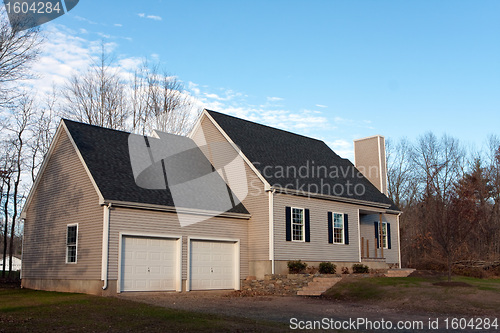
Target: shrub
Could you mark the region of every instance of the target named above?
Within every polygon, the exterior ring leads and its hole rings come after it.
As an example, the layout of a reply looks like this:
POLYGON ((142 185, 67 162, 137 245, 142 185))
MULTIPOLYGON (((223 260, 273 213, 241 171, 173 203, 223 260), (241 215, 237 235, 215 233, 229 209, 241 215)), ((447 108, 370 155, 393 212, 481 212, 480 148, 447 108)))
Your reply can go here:
POLYGON ((307 264, 302 262, 300 261, 302 260, 299 260, 295 261, 289 261, 287 264, 289 271, 289 273, 294 274, 302 273, 307 267, 307 264))
POLYGON ((342 274, 349 274, 350 272, 349 273, 349 268, 347 267, 342 267, 342 274))
POLYGON ((336 265, 329 262, 321 262, 319 265, 319 273, 324 274, 335 274, 336 272, 336 265))
POLYGON ((357 274, 364 273, 368 273, 369 271, 369 270, 368 266, 361 264, 354 264, 352 267, 352 269, 353 273, 357 274))

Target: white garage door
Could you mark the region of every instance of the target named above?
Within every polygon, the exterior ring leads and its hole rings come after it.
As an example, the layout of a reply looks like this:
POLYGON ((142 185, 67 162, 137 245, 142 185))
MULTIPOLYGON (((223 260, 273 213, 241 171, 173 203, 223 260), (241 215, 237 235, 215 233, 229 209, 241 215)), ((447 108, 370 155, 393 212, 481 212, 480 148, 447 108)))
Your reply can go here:
POLYGON ((161 291, 176 290, 177 282, 177 269, 178 253, 177 240, 171 239, 136 237, 123 237, 122 250, 121 281, 121 291, 161 291))
POLYGON ((235 289, 235 284, 236 256, 235 251, 237 245, 233 242, 205 241, 196 240, 192 240, 191 245, 190 254, 191 258, 190 263, 191 264, 190 271, 191 290, 226 289, 235 289))

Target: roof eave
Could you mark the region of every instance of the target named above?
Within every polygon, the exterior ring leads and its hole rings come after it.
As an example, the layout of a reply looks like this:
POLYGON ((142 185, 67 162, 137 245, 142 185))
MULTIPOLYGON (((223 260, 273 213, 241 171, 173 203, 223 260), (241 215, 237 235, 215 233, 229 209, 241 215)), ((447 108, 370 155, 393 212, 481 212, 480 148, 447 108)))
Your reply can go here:
POLYGON ((251 218, 251 214, 228 212, 222 212, 222 213, 215 211, 190 208, 177 207, 164 205, 153 204, 132 202, 115 200, 108 200, 104 199, 102 205, 106 205, 110 204, 116 207, 139 209, 148 210, 169 212, 181 214, 204 215, 202 216, 221 217, 228 218, 245 219, 247 220, 251 218))

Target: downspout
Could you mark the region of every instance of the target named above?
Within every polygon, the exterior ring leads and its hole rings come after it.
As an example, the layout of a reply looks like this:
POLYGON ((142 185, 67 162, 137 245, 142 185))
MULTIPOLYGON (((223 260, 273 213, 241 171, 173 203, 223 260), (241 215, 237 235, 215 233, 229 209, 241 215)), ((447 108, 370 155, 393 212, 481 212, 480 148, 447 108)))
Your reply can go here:
POLYGON ((271 261, 271 274, 275 274, 275 269, 274 248, 274 215, 273 217, 274 209, 274 197, 275 189, 271 188, 267 189, 266 192, 268 192, 269 204, 269 257, 271 261))
POLYGON ((399 213, 397 216, 397 229, 398 247, 398 254, 399 266, 400 270, 402 268, 401 261, 401 249, 400 232, 400 217, 402 213, 399 213))
POLYGON ((102 270, 101 279, 103 280, 104 284, 102 288, 105 291, 108 287, 108 264, 109 242, 109 229, 110 213, 112 205, 111 203, 106 204, 108 205, 104 205, 103 224, 103 234, 102 257, 102 270))

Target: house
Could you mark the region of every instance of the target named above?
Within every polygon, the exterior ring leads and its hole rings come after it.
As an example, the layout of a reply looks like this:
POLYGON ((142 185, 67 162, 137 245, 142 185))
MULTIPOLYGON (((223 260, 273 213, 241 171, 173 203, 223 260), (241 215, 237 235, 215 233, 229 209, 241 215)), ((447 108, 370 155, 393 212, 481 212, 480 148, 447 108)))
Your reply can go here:
POLYGON ((399 211, 386 195, 385 155, 383 137, 377 136, 355 142, 356 166, 334 153, 324 142, 205 109, 188 138, 156 131, 147 137, 66 120, 61 121, 49 151, 23 209, 24 231, 22 285, 28 288, 110 295, 126 291, 180 291, 240 288, 240 281, 249 276, 261 278, 266 274, 286 272, 288 260, 302 260, 313 266, 327 260, 348 268, 354 263, 364 263, 373 268, 400 267, 399 211))
MULTIPOLYGON (((20 258, 13 256, 12 259, 12 269, 13 271, 17 271, 21 270, 22 263, 20 258)), ((5 267, 6 271, 9 271, 10 258, 7 255, 6 261, 6 265, 5 267)), ((3 271, 3 259, 4 258, 0 259, 0 271, 3 271)))

